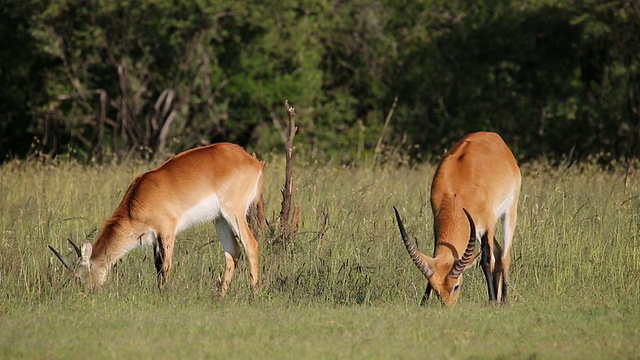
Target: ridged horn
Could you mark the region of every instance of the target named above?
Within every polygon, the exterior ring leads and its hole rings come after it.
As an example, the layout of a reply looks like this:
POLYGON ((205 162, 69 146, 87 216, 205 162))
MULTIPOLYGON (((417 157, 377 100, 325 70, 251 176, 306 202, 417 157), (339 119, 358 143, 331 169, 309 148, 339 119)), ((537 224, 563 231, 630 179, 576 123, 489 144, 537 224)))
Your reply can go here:
POLYGON ((429 267, 420 257, 417 251, 409 239, 399 214, 395 206, 393 207, 395 214, 396 218, 400 231, 404 244, 411 258, 414 263, 427 278, 429 278, 433 275, 433 271, 429 267))
POLYGON ((56 256, 63 264, 65 267, 71 271, 73 271, 74 270, 69 263, 56 249, 49 245, 49 247, 51 250, 56 256))
POLYGON ((476 230, 474 222, 471 216, 467 210, 463 208, 464 213, 467 217, 470 224, 470 235, 468 244, 462 258, 457 260, 454 265, 449 275, 450 277, 455 278, 459 277, 462 272, 466 267, 473 253, 476 240, 476 230))
POLYGON ((75 251, 79 259, 82 255, 81 250, 78 246, 79 245, 75 244, 70 238, 68 240, 70 244, 71 244, 75 251))

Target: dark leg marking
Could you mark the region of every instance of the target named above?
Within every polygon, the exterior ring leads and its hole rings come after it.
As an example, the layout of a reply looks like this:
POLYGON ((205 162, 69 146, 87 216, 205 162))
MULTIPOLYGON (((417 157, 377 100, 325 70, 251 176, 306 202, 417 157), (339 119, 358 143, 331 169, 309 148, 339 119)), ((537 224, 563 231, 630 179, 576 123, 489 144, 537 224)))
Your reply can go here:
POLYGON ((507 303, 507 288, 508 288, 506 279, 503 274, 502 285, 502 301, 503 303, 507 303))
MULTIPOLYGON (((503 251, 501 246, 498 242, 494 236, 493 242, 494 246, 493 245, 493 250, 495 261, 495 265, 493 274, 493 278, 494 288, 496 296, 496 300, 498 300, 498 293, 500 288, 501 282, 504 284, 502 258, 503 251)), ((502 287, 501 299, 499 300, 504 301, 504 287, 502 287)))
POLYGON ((422 299, 420 305, 422 306, 426 305, 426 304, 431 297, 432 288, 430 284, 431 283, 428 283, 426 288, 422 299))
POLYGON ((159 236, 158 238, 158 243, 154 246, 153 251, 154 249, 154 254, 155 266, 157 274, 157 284, 159 288, 162 288, 166 279, 165 280, 164 265, 164 251, 159 236))
POLYGON ((481 246, 481 264, 483 272, 484 273, 488 288, 488 293, 490 301, 495 302, 496 300, 496 290, 494 286, 493 275, 491 271, 491 265, 490 261, 491 257, 488 241, 486 234, 482 237, 481 246))

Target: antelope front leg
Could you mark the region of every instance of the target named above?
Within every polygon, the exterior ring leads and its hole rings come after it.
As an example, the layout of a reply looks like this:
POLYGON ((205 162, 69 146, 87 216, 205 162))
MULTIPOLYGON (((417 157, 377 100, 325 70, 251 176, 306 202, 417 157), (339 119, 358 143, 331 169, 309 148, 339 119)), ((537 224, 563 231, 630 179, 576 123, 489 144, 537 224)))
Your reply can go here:
POLYGON ((153 247, 154 253, 154 262, 156 270, 157 280, 157 285, 160 291, 166 282, 165 275, 163 269, 164 258, 162 249, 160 244, 158 244, 153 247))
POLYGON ((157 244, 154 247, 154 253, 155 265, 157 273, 157 283, 159 290, 163 290, 167 283, 171 268, 172 257, 174 241, 173 236, 165 236, 158 234, 157 244))

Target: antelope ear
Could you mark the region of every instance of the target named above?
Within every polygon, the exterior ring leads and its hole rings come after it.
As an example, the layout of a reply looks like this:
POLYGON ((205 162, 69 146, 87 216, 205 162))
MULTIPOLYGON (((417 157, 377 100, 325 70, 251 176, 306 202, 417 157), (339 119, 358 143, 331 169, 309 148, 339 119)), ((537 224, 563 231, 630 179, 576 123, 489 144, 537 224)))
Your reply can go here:
POLYGON ((91 243, 87 242, 86 242, 82 245, 81 252, 81 263, 86 265, 90 264, 90 260, 92 252, 92 247, 91 243))
POLYGON ((425 264, 427 268, 427 274, 424 274, 429 278, 434 274, 436 267, 435 259, 424 254, 418 251, 418 255, 422 260, 425 264))

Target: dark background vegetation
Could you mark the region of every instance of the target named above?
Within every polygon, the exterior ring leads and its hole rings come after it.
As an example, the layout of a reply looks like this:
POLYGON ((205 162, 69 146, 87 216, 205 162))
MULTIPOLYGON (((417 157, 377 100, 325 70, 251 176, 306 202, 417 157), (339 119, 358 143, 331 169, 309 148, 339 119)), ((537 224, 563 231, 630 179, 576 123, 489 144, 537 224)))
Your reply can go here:
POLYGON ((281 148, 286 116, 282 104, 286 98, 298 110, 298 151, 311 157, 345 163, 398 151, 420 160, 439 153, 463 134, 478 130, 499 131, 521 160, 599 157, 606 160, 636 158, 640 152, 640 5, 639 1, 561 0, 446 1, 430 0, 355 0, 351 1, 211 0, 185 1, 153 0, 111 1, 3 0, 0 9, 0 160, 36 153, 51 154, 71 153, 82 162, 163 154, 218 141, 233 141, 263 153, 281 148))

